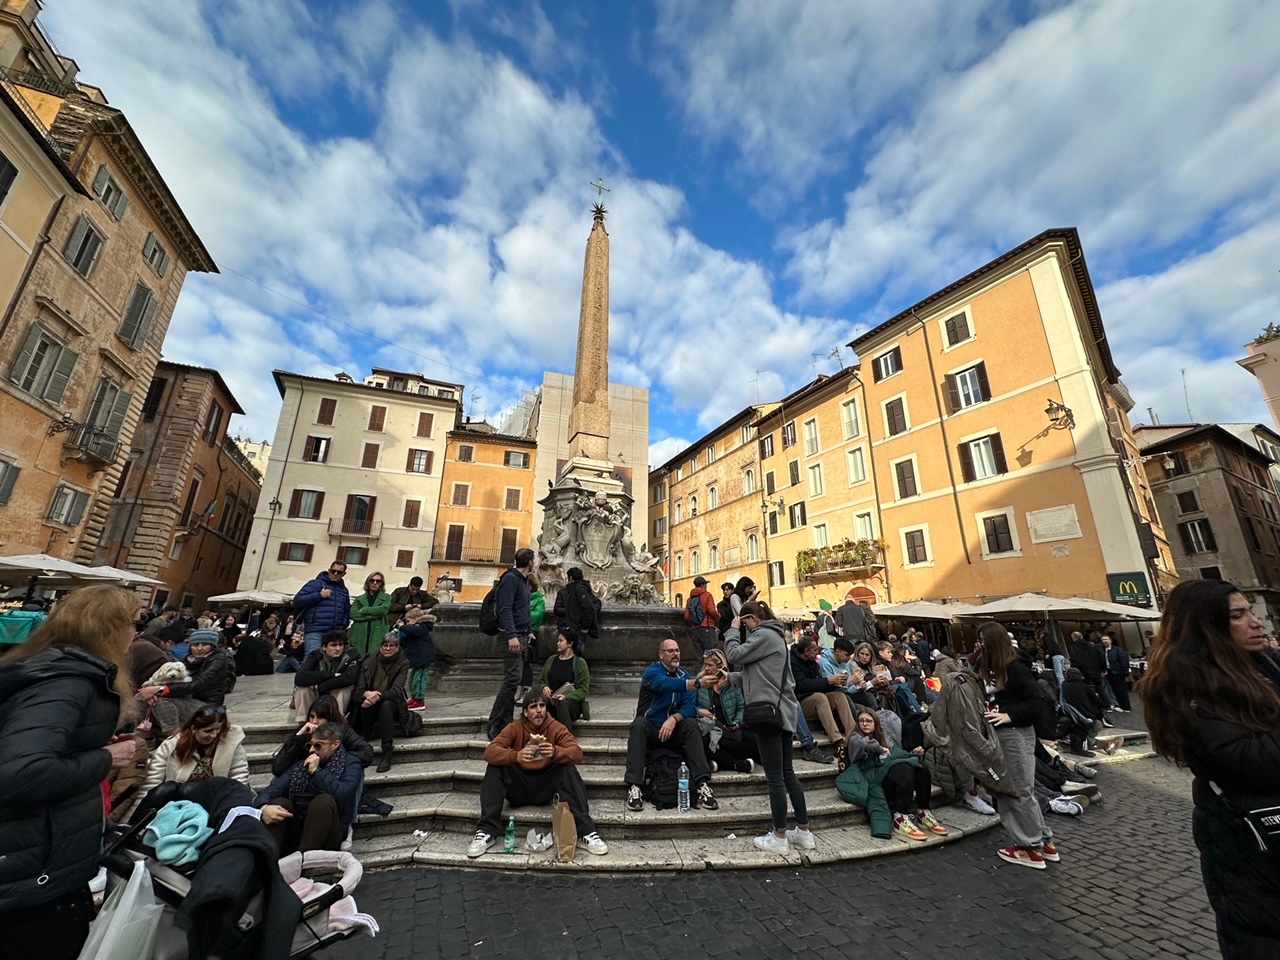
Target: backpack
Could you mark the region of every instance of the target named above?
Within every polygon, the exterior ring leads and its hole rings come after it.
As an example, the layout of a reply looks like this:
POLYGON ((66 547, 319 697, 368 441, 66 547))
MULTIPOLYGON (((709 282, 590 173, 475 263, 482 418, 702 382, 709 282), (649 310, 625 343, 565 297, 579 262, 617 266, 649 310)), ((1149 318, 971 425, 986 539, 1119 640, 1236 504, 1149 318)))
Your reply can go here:
POLYGON ((482 633, 491 636, 496 636, 499 631, 499 621, 497 613, 496 585, 484 597, 481 606, 479 616, 479 628, 482 633))
POLYGON ((678 778, 679 768, 682 758, 680 754, 666 748, 659 748, 651 756, 646 767, 642 792, 643 798, 659 809, 675 808, 678 804, 678 778))
POLYGON ((1037 738, 1044 740, 1056 740, 1058 735, 1058 703, 1047 680, 1037 678, 1034 682, 1036 712, 1033 725, 1037 738))
POLYGON ((685 615, 686 620, 696 628, 701 626, 705 618, 701 602, 701 595, 694 595, 690 597, 688 609, 687 608, 685 615))

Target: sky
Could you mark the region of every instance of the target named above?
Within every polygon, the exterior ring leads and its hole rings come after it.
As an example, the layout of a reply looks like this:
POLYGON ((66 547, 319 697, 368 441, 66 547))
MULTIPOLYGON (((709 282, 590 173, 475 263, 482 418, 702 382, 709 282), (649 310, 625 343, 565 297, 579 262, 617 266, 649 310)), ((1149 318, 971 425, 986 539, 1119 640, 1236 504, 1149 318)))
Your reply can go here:
POLYGON ((189 275, 164 346, 168 359, 219 368, 247 413, 232 428, 257 440, 273 437, 280 404, 270 370, 363 377, 374 364, 467 385, 466 414, 496 421, 548 370, 572 373, 592 181, 604 177, 611 248, 611 380, 651 389, 650 464, 659 464, 748 404, 777 398, 855 359, 846 344, 857 335, 1048 227, 1078 227, 1116 362, 1136 402, 1134 420, 1268 421, 1257 381, 1236 365, 1245 345, 1280 314, 1280 3, 1263 0, 1010 0, 923 0, 894 4, 864 0, 654 0, 629 4, 379 0, 113 0, 111 17, 101 17, 100 0, 51 0, 40 17, 53 42, 126 114, 222 272, 189 275))

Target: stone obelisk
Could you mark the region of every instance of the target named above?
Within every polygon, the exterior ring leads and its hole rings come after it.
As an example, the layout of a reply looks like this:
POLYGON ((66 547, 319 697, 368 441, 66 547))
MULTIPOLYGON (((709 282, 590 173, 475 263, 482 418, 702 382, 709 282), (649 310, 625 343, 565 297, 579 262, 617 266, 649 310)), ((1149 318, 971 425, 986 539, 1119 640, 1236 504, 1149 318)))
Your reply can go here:
POLYGON ((594 222, 586 244, 572 406, 568 426, 570 458, 608 462, 611 423, 609 405, 609 238, 604 224, 606 209, 599 200, 593 207, 594 222))

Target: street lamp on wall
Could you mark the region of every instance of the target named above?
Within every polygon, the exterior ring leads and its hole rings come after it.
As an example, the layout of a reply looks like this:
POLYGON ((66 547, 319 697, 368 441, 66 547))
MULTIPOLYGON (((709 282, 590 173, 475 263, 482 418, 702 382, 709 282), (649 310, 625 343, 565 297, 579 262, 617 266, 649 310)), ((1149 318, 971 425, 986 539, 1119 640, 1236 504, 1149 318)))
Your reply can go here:
POLYGON ((272 514, 276 513, 283 505, 279 498, 273 496, 268 502, 267 506, 272 514))
POLYGON ((1049 399, 1045 412, 1050 421, 1051 427, 1057 429, 1074 429, 1076 425, 1073 411, 1068 407, 1057 401, 1049 399))

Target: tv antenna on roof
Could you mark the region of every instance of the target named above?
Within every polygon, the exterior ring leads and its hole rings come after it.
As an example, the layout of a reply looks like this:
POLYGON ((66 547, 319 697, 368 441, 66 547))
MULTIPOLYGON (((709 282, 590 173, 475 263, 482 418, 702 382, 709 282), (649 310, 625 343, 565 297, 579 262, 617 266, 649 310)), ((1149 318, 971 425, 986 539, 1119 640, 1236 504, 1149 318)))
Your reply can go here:
POLYGON ((832 347, 829 356, 837 360, 840 366, 840 369, 843 370, 843 357, 839 345, 832 347))

